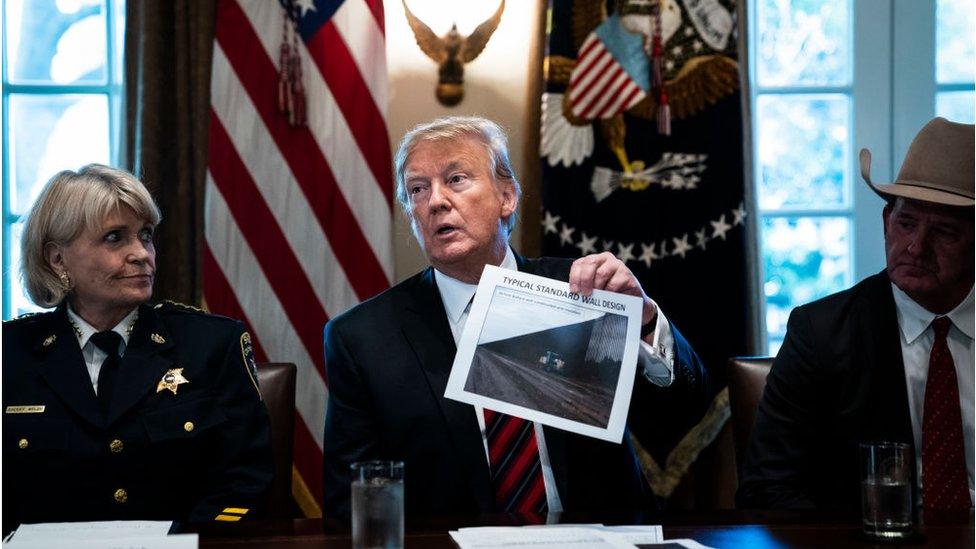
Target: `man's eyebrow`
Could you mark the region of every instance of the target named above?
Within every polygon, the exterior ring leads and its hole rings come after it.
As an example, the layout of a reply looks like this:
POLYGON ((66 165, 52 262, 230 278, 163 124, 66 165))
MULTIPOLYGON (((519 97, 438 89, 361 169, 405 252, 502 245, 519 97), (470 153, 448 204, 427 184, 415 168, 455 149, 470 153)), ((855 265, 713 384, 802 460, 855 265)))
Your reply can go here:
POLYGON ((464 169, 468 167, 468 163, 462 160, 454 160, 449 163, 444 167, 444 171, 451 171, 459 169, 464 169))

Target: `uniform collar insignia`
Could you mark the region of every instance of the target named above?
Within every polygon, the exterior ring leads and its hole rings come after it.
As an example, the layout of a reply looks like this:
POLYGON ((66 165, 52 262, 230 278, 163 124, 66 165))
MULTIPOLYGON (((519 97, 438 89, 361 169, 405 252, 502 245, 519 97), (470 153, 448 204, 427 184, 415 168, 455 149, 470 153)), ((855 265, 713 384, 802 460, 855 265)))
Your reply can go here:
POLYGON ((158 344, 162 344, 166 342, 165 338, 159 334, 158 333, 155 333, 151 334, 150 339, 154 342, 158 344))
POLYGON ((56 340, 57 338, 56 334, 51 334, 43 340, 42 344, 44 347, 48 347, 53 344, 56 340))
POLYGON ((156 392, 158 393, 166 389, 170 390, 175 396, 177 393, 178 386, 190 382, 182 374, 183 368, 168 369, 166 372, 158 383, 156 392))

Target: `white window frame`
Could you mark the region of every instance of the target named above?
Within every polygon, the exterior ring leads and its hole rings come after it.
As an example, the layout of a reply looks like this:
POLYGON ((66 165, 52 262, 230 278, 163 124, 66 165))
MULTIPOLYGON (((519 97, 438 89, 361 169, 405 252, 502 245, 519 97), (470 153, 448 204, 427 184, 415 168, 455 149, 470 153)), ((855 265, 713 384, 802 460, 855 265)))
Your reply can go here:
MULTIPOLYGON (((12 211, 9 190, 12 183, 9 156, 9 101, 11 95, 47 96, 72 95, 103 95, 107 97, 109 122, 109 140, 110 164, 117 165, 119 160, 124 87, 122 67, 117 67, 117 60, 122 59, 117 50, 124 45, 117 40, 115 22, 118 17, 124 17, 124 1, 114 0, 103 0, 102 4, 105 11, 106 52, 105 67, 106 77, 104 83, 44 84, 18 84, 9 82, 10 65, 7 58, 6 37, 0 39, 2 50, 2 119, 0 125, 2 136, 2 270, 2 316, 5 321, 15 316, 12 308, 11 279, 21 274, 12 270, 12 247, 21 244, 11 240, 11 228, 21 220, 22 215, 12 211)), ((6 5, 0 11, 2 19, 2 31, 6 33, 6 5)), ((30 9, 26 1, 24 9, 30 9)))
MULTIPOLYGON (((852 82, 850 86, 822 86, 767 88, 757 86, 756 43, 759 35, 756 16, 758 0, 748 0, 750 112, 757 113, 756 98, 763 93, 850 93, 852 107, 849 124, 851 131, 846 150, 850 203, 848 208, 763 211, 758 204, 758 185, 755 193, 760 220, 758 226, 761 235, 762 220, 771 217, 849 217, 851 221, 850 248, 851 282, 855 283, 884 269, 885 261, 882 219, 883 201, 864 183, 860 173, 858 154, 861 148, 868 148, 872 153, 871 176, 874 182, 892 182, 909 145, 919 129, 935 115, 936 91, 967 90, 973 86, 953 84, 938 86, 936 82, 936 0, 850 0, 852 82)), ((758 125, 755 117, 750 121, 753 150, 753 165, 758 168, 758 125)), ((768 335, 765 320, 761 323, 763 349, 768 353, 768 335)), ((766 313, 765 293, 760 291, 763 318, 766 313)), ((759 288, 763 287, 767 274, 759 272, 759 288)), ((762 245, 760 240, 760 271, 764 269, 762 245)))

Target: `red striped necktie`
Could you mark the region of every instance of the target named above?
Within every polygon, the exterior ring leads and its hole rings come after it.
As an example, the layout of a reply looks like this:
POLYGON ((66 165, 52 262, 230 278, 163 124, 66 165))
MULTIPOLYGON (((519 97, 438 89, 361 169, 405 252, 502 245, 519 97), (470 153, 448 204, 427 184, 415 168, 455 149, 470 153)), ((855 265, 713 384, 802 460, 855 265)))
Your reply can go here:
POLYGON ((545 513, 548 509, 546 494, 538 448, 533 423, 524 419, 484 409, 485 424, 489 455, 489 463, 497 510, 504 512, 533 513, 545 513))
POLYGON ((935 336, 930 358, 923 407, 922 452, 923 504, 927 509, 969 509, 972 505, 970 495, 963 437, 963 430, 957 378, 953 360, 947 345, 947 334, 951 324, 948 317, 942 316, 931 322, 935 336))

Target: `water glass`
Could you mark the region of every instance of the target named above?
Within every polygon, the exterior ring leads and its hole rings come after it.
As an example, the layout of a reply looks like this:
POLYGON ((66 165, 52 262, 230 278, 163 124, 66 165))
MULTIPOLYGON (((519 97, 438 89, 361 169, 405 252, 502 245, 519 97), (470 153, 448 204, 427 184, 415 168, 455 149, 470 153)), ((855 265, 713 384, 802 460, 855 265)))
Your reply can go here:
POLYGON ((368 461, 352 463, 351 509, 353 547, 357 549, 398 549, 403 547, 404 541, 403 463, 399 461, 368 461))
POLYGON ((880 443, 861 443, 860 448, 862 468, 861 474, 862 488, 862 517, 864 533, 877 538, 900 538, 909 536, 913 533, 912 512, 912 491, 913 483, 912 466, 914 457, 909 444, 882 442, 880 443))

